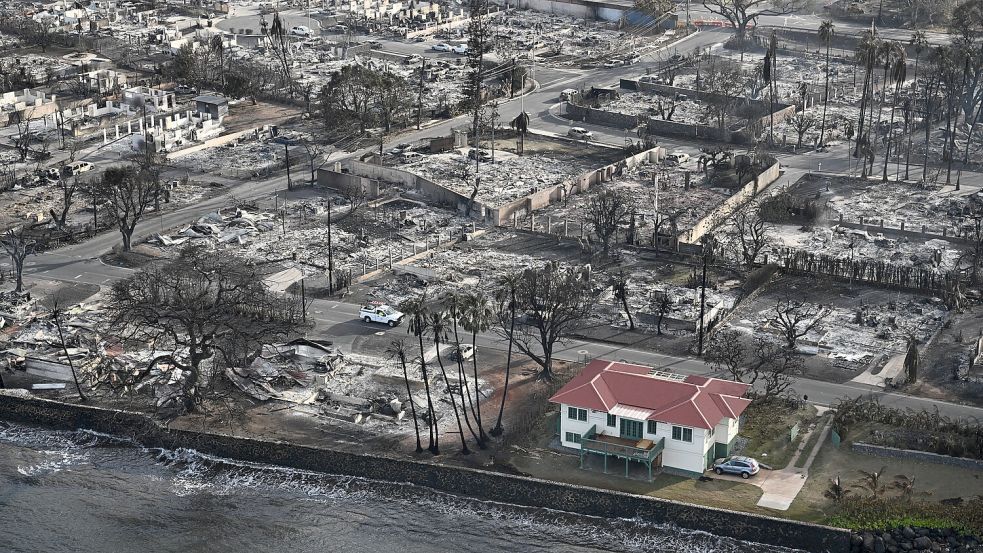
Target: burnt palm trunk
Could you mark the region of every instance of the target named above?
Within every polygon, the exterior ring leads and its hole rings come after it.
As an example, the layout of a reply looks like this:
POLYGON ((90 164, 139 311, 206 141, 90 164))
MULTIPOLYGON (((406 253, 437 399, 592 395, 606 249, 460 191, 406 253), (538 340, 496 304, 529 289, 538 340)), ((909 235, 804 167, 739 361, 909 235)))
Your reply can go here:
POLYGON ((475 400, 476 418, 480 437, 479 446, 484 450, 487 437, 484 431, 480 408, 481 394, 478 377, 477 362, 477 353, 476 344, 477 328, 472 333, 472 352, 473 370, 475 394, 475 400))
POLYGON ((466 455, 472 453, 468 447, 464 436, 464 432, 459 412, 457 407, 457 403, 451 388, 441 356, 439 346, 439 337, 434 339, 438 363, 443 377, 454 413, 459 432, 462 448, 461 452, 466 455))
POLYGON ((883 169, 882 181, 887 183, 888 177, 888 168, 894 132, 894 126, 896 110, 899 92, 900 87, 902 83, 895 83, 894 99, 891 110, 890 125, 887 136, 883 169))
POLYGON ((420 453, 423 451, 417 417, 415 409, 415 405, 409 383, 408 371, 406 361, 405 353, 400 350, 399 358, 403 372, 407 395, 411 409, 411 413, 413 420, 416 439, 416 453, 420 453))
POLYGON ((827 110, 829 99, 829 72, 830 50, 830 44, 827 39, 826 50, 825 81, 824 88, 824 100, 821 124, 821 132, 818 146, 822 147, 824 143, 824 138, 827 115, 827 110))
POLYGON ((513 336, 515 325, 515 293, 513 288, 511 294, 510 317, 509 344, 507 354, 507 360, 505 377, 502 398, 496 424, 490 432, 494 437, 503 434, 502 419, 508 391, 513 345, 513 336))
POLYGON ((439 453, 439 442, 436 424, 436 415, 434 410, 425 359, 425 353, 422 333, 418 336, 419 340, 421 369, 424 382, 427 399, 429 426, 429 441, 428 450, 435 455, 439 453))
POLYGON ((457 355, 456 363, 458 367, 458 377, 461 384, 461 404, 464 415, 464 419, 470 433, 477 443, 481 446, 481 440, 472 427, 468 412, 469 404, 472 414, 475 412, 470 393, 467 381, 466 372, 464 368, 464 362, 461 350, 461 343, 459 337, 458 326, 456 317, 453 322, 453 328, 455 344, 457 355))

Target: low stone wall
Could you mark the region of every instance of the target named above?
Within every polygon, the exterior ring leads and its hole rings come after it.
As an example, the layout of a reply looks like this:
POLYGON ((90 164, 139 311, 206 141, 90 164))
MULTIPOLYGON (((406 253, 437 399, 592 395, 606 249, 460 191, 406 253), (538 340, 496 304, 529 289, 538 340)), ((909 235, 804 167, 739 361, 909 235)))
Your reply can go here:
POLYGON ((572 120, 622 129, 633 129, 639 126, 642 120, 640 117, 627 114, 583 106, 571 103, 567 103, 564 107, 566 115, 572 120))
POLYGON ((733 131, 713 126, 683 123, 655 118, 649 118, 647 122, 647 131, 650 135, 665 136, 672 136, 693 139, 702 139, 739 144, 744 144, 750 142, 750 136, 744 131, 733 131))
POLYGON ((697 244, 706 233, 724 221, 740 207, 745 203, 777 181, 780 175, 780 162, 775 162, 774 164, 752 179, 723 202, 715 209, 696 223, 680 237, 680 241, 690 244, 697 244))
POLYGON ((953 229, 951 233, 947 227, 941 227, 942 233, 931 232, 927 226, 923 225, 920 231, 903 228, 898 228, 883 226, 883 220, 878 224, 869 224, 865 222, 852 222, 839 219, 829 219, 827 223, 837 225, 846 228, 865 231, 870 235, 882 234, 888 238, 925 241, 935 239, 947 241, 952 243, 970 246, 974 244, 973 239, 963 236, 958 236, 959 229, 953 229))
POLYGON ((900 449, 859 442, 854 442, 851 447, 852 451, 866 455, 911 460, 936 464, 947 465, 976 470, 983 470, 983 461, 961 457, 956 457, 915 450, 900 449))
MULTIPOLYGON (((461 210, 467 205, 469 198, 450 189, 409 171, 352 160, 347 160, 342 164, 351 174, 375 180, 401 184, 413 187, 436 202, 450 206, 454 209, 461 210)), ((474 201, 473 212, 483 217, 486 208, 481 202, 474 201)))
POLYGON ((344 173, 320 167, 317 171, 317 182, 318 186, 334 190, 345 193, 359 187, 368 199, 375 199, 379 197, 380 193, 379 181, 365 177, 362 177, 348 173, 344 173))
POLYGON ((841 553, 850 550, 850 533, 844 530, 743 513, 714 509, 654 498, 479 470, 373 455, 363 455, 280 442, 271 442, 219 434, 168 429, 142 414, 68 404, 0 391, 0 419, 69 429, 84 428, 133 439, 145 446, 170 449, 185 448, 216 456, 334 474, 348 475, 383 481, 404 482, 445 492, 491 501, 541 508, 559 509, 588 516, 638 518, 658 523, 666 523, 737 539, 805 550, 818 553, 841 553))

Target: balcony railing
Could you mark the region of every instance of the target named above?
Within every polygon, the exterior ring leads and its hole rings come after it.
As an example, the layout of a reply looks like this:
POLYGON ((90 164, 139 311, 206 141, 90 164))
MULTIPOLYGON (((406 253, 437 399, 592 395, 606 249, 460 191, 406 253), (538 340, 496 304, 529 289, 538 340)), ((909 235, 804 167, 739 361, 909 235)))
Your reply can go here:
POLYGON ((645 448, 641 448, 627 444, 630 440, 614 436, 608 436, 596 433, 596 424, 582 435, 581 446, 584 451, 622 458, 647 463, 651 463, 664 450, 665 438, 661 438, 645 448))

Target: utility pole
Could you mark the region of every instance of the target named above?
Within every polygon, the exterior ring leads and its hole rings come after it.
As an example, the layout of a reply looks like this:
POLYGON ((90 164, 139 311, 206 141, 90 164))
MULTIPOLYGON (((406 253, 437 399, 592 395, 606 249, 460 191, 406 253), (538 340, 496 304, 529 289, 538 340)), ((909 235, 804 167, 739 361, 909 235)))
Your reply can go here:
POLYGON ((418 106, 416 121, 416 127, 418 131, 421 127, 422 107, 422 103, 424 88, 424 79, 426 68, 426 58, 424 58, 420 70, 420 76, 418 98, 418 106))
POLYGON ((491 105, 490 121, 491 123, 491 162, 494 163, 495 159, 495 128, 498 115, 498 105, 497 100, 492 100, 491 105))
POLYGON ((305 280, 303 277, 301 280, 302 310, 302 314, 303 320, 305 323, 307 320, 307 310, 306 297, 305 280))
POLYGON ((514 81, 516 74, 516 60, 513 56, 512 61, 511 72, 509 82, 510 90, 509 92, 510 98, 514 98, 514 88, 515 84, 514 81))
POLYGON ((290 168, 290 163, 288 143, 284 142, 285 154, 286 169, 287 175, 287 189, 292 191, 292 186, 290 168))
POLYGON ((333 259, 331 225, 332 227, 331 218, 331 210, 332 206, 329 200, 327 212, 327 232, 328 254, 328 279, 329 295, 333 294, 334 290, 333 273, 333 259))

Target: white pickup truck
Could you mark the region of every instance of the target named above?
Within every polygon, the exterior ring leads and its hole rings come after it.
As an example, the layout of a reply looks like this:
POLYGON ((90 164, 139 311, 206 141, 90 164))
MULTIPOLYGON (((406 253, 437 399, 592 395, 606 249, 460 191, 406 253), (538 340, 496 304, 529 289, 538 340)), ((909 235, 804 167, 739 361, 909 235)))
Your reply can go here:
POLYGON ((368 305, 362 307, 359 312, 359 317, 364 321, 368 323, 373 322, 388 324, 389 327, 394 327, 402 321, 404 317, 403 313, 387 305, 368 305))

